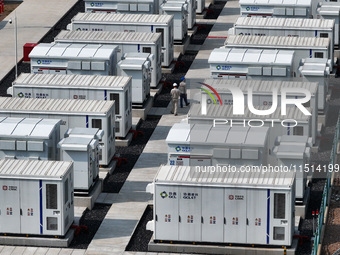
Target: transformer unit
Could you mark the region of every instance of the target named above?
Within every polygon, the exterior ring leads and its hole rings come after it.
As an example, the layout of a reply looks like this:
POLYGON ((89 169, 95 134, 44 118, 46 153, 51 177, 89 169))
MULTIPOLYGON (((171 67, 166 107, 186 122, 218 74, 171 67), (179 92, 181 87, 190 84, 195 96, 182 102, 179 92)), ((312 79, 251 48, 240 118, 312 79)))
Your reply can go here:
POLYGON ((74 219, 73 186, 73 162, 20 160, 6 159, 0 161, 0 199, 0 233, 33 235, 62 236, 66 235, 74 219))
POLYGON ((208 60, 210 67, 211 78, 236 79, 260 79, 262 80, 267 79, 271 80, 275 79, 280 80, 290 80, 293 75, 292 65, 294 56, 294 51, 272 50, 239 49, 235 48, 230 49, 224 48, 216 48, 211 53, 208 60))
POLYGON ((71 21, 67 28, 70 30, 93 31, 105 31, 128 32, 142 32, 161 33, 161 40, 162 66, 169 66, 173 60, 174 56, 173 35, 174 25, 173 16, 169 15, 134 14, 116 14, 116 15, 100 13, 78 13, 71 21))
POLYGON ((131 77, 119 76, 107 76, 85 75, 67 75, 45 74, 33 74, 21 73, 17 79, 13 83, 11 88, 7 92, 15 97, 34 98, 72 99, 77 99, 115 101, 115 136, 123 138, 127 135, 132 125, 132 109, 131 105, 132 95, 132 81, 131 77))
POLYGON ((158 1, 154 0, 121 0, 117 1, 113 0, 106 0, 96 1, 88 0, 84 0, 85 4, 85 12, 100 13, 139 13, 154 14, 158 14, 159 10, 158 8, 159 6, 158 1))
POLYGON ((236 21, 233 28, 227 32, 230 34, 239 35, 250 35, 273 36, 280 36, 303 37, 313 37, 330 38, 333 43, 330 50, 333 51, 335 45, 339 45, 339 38, 334 37, 334 20, 310 19, 302 19, 284 18, 268 19, 260 17, 258 18, 243 17, 239 17, 236 21))
POLYGON ((59 151, 56 147, 60 139, 60 128, 61 120, 55 119, 20 118, 0 117, 0 159, 8 158, 17 159, 27 159, 34 160, 32 159, 51 160, 59 160, 59 151))
MULTIPOLYGON (((276 138, 277 136, 288 135, 295 135, 311 137, 314 145, 316 143, 317 129, 317 125, 316 118, 312 118, 311 116, 304 115, 296 106, 287 106, 287 110, 286 115, 281 115, 281 107, 278 107, 274 113, 259 118, 259 115, 253 114, 246 106, 245 108, 244 115, 233 115, 233 106, 229 105, 215 105, 211 104, 207 105, 206 114, 202 114, 202 108, 200 104, 193 104, 188 115, 188 122, 191 124, 208 124, 213 125, 215 120, 215 126, 222 126, 226 127, 231 126, 235 127, 254 126, 259 130, 259 126, 269 127, 268 142, 270 151, 274 147, 276 138)), ((269 160, 271 164, 274 164, 275 160, 271 153, 269 153, 269 160)), ((260 106, 255 108, 261 110, 267 110, 268 106, 260 106)), ((307 108, 307 111, 311 112, 310 108, 307 108)))
POLYGON ((327 59, 311 58, 306 59, 302 59, 298 72, 299 75, 303 77, 303 81, 314 82, 318 82, 319 84, 318 95, 319 93, 318 102, 318 107, 319 111, 324 113, 327 110, 326 99, 328 96, 328 90, 330 73, 330 69, 331 61, 327 59))
MULTIPOLYGON (((104 132, 99 133, 97 128, 94 131, 96 135, 89 135, 81 137, 71 135, 73 130, 69 130, 66 138, 62 139, 58 144, 58 148, 60 148, 61 152, 61 160, 66 161, 70 161, 74 162, 74 189, 79 190, 89 190, 94 183, 94 180, 98 177, 99 169, 99 154, 100 150, 99 145, 99 140, 101 140, 104 132), (99 134, 99 138, 97 134, 99 134)), ((83 130, 80 128, 76 128, 75 133, 83 130)), ((86 133, 86 129, 82 132, 86 133)))
POLYGON ((305 194, 307 179, 307 174, 305 164, 309 165, 310 155, 310 148, 312 144, 311 138, 304 136, 285 136, 277 137, 276 145, 273 151, 274 154, 278 160, 278 165, 287 166, 292 171, 296 171, 296 200, 303 201, 305 194))
MULTIPOLYGON (((206 79, 203 83, 210 85, 216 90, 220 97, 223 105, 235 105, 232 94, 228 86, 238 87, 243 92, 244 98, 244 103, 248 102, 248 93, 250 88, 252 91, 252 102, 254 107, 257 108, 257 106, 267 107, 272 106, 273 100, 273 92, 276 88, 278 92, 278 106, 281 106, 281 89, 288 89, 286 96, 287 99, 298 98, 304 98, 306 94, 297 92, 289 92, 289 89, 298 90, 304 89, 309 91, 311 94, 311 98, 309 102, 304 104, 305 107, 310 107, 311 113, 311 119, 312 123, 318 123, 318 100, 325 100, 319 97, 318 89, 319 83, 317 82, 306 82, 284 81, 271 81, 249 80, 236 80, 214 79, 206 79)), ((201 89, 201 104, 212 104, 213 102, 205 91, 201 89)), ((314 135, 318 131, 313 131, 314 135)), ((205 89, 204 85, 200 88, 205 89)))
POLYGON ((0 117, 41 117, 50 119, 61 119, 60 137, 63 137, 66 131, 70 128, 78 127, 93 128, 98 128, 104 131, 104 136, 100 142, 101 152, 99 161, 101 165, 108 165, 115 154, 115 130, 114 126, 115 120, 115 106, 114 101, 84 100, 60 99, 44 99, 22 98, 10 98, 0 97, 0 117))
POLYGON ((239 0, 241 16, 252 17, 252 16, 256 17, 260 16, 261 17, 268 17, 283 18, 287 17, 294 18, 312 18, 314 13, 312 7, 313 0, 298 0, 292 1, 284 0, 280 1, 269 0, 265 1, 255 0, 239 0))
POLYGON ((306 37, 299 37, 277 36, 255 36, 229 35, 225 42, 225 47, 228 48, 256 49, 286 50, 294 51, 293 68, 294 73, 298 69, 301 59, 306 58, 326 58, 331 59, 333 66, 333 60, 334 56, 331 50, 331 40, 328 38, 306 37))
POLYGON ((55 42, 66 43, 73 43, 96 44, 105 44, 114 45, 118 46, 117 59, 120 60, 122 56, 126 53, 149 53, 155 56, 152 60, 151 82, 150 87, 156 88, 162 77, 162 72, 161 67, 163 64, 161 58, 161 34, 157 33, 135 32, 130 32, 90 31, 72 31, 62 30, 55 38, 55 42))
POLYGON ((168 163, 171 165, 198 166, 235 165, 268 165, 267 157, 269 152, 268 143, 268 127, 261 128, 253 127, 232 127, 225 125, 216 125, 215 127, 211 124, 196 124, 176 123, 170 130, 166 139, 168 147, 168 163))
POLYGON ((151 78, 150 71, 151 64, 148 57, 141 58, 140 56, 136 56, 132 53, 128 53, 123 57, 121 61, 118 62, 117 67, 117 72, 119 75, 132 77, 132 104, 143 104, 150 95, 150 82, 151 78))
POLYGON ((197 171, 197 168, 181 166, 161 166, 152 184, 147 185, 146 191, 153 194, 154 211, 153 220, 147 223, 147 229, 154 231, 154 242, 167 241, 217 243, 224 245, 230 243, 265 245, 291 245, 294 233, 295 211, 295 172, 264 172, 248 173, 241 172, 241 168, 237 168, 235 172, 224 172, 210 173, 197 171))
POLYGON ((48 74, 81 74, 104 75, 115 75, 115 68, 117 61, 117 51, 118 47, 113 45, 73 44, 69 44, 53 43, 49 44, 45 43, 41 43, 34 47, 29 56, 31 60, 31 73, 48 74))
POLYGON ((187 37, 188 23, 188 6, 186 2, 184 0, 183 2, 171 1, 172 2, 166 1, 168 2, 163 3, 160 7, 162 14, 173 15, 174 17, 174 40, 176 41, 183 42, 186 37, 187 37))

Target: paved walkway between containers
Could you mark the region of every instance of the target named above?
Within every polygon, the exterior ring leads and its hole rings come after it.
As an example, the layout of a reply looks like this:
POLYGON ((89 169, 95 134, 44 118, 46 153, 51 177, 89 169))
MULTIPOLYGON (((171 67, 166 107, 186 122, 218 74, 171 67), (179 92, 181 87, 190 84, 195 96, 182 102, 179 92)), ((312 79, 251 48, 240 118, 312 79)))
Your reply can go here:
MULTIPOLYGON (((15 9, 17 18, 17 42, 18 60, 22 59, 23 55, 23 45, 26 43, 38 43, 60 19, 76 4, 77 0, 25 0, 15 9)), ((15 65, 15 35, 14 12, 13 12, 0 22, 0 40, 1 44, 0 51, 0 81, 8 74, 15 65), (11 25, 8 21, 12 19, 13 23, 11 25)))

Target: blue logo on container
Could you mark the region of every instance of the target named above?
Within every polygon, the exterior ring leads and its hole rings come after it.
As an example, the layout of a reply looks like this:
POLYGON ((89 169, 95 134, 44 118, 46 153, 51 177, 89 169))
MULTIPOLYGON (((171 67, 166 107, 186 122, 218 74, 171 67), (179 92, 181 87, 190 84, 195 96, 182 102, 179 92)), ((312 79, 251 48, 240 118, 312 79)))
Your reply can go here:
POLYGON ((221 70, 221 66, 219 65, 217 65, 216 68, 217 70, 221 70))
POLYGON ((92 2, 90 5, 93 7, 95 4, 92 2))
POLYGON ((41 64, 41 60, 37 60, 37 64, 41 64))
POLYGON ((178 152, 181 151, 181 147, 179 146, 178 146, 174 149, 178 152))

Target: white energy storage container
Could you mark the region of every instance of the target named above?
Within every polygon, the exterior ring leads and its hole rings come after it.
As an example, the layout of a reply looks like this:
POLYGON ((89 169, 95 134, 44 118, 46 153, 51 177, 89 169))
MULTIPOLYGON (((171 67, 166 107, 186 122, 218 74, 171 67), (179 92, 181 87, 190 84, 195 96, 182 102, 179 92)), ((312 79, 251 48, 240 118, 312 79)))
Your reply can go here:
POLYGON ((187 4, 188 18, 187 16, 188 25, 188 29, 193 29, 194 26, 196 22, 196 9, 197 7, 196 0, 169 0, 164 2, 180 2, 184 4, 187 4))
MULTIPOLYGON (((269 133, 268 138, 270 150, 274 145, 277 136, 288 135, 295 135, 311 137, 314 145, 316 141, 317 131, 317 118, 312 118, 312 116, 305 115, 296 106, 287 106, 287 110, 286 115, 281 115, 281 107, 277 107, 274 113, 260 116, 253 113, 246 106, 245 108, 244 115, 233 115, 233 106, 229 105, 222 105, 209 104, 206 108, 206 114, 202 114, 202 109, 201 104, 193 104, 188 115, 188 120, 190 124, 213 124, 215 119, 215 125, 230 126, 236 127, 240 126, 244 127, 253 126, 258 128, 262 127, 269 127, 269 133)), ((267 110, 269 106, 260 106, 255 109, 262 110, 267 110)), ((307 111, 312 112, 310 108, 306 107, 307 111)))
MULTIPOLYGON (((122 60, 118 62, 117 67, 117 72, 119 75, 132 77, 132 104, 143 104, 150 95, 151 69, 151 63, 147 56, 141 57, 142 56, 137 56, 133 53, 127 53, 122 60)), ((150 54, 145 54, 148 55, 150 54)))
POLYGON ((95 31, 105 31, 128 32, 142 32, 161 33, 161 40, 162 66, 169 66, 173 60, 174 56, 174 42, 173 35, 174 25, 173 16, 169 15, 125 14, 119 14, 115 15, 102 13, 79 13, 74 17, 72 18, 71 22, 68 26, 68 30, 95 31))
POLYGON ((286 166, 292 171, 296 171, 296 200, 303 201, 305 194, 307 178, 307 174, 305 164, 309 164, 310 156, 310 147, 312 147, 312 143, 311 138, 304 136, 283 136, 277 138, 276 145, 273 152, 276 157, 278 161, 278 165, 286 166))
POLYGON ((311 58, 301 60, 301 65, 298 71, 299 76, 302 77, 303 81, 314 82, 319 82, 318 95, 318 108, 320 112, 325 112, 327 107, 326 106, 326 99, 328 95, 328 91, 330 72, 330 67, 331 61, 327 59, 311 58))
POLYGON ((104 0, 96 1, 88 0, 84 0, 85 4, 85 12, 100 13, 139 13, 158 14, 158 9, 159 3, 155 0, 122 0, 118 1, 114 0, 104 0))
POLYGON ((34 160, 32 159, 43 160, 59 160, 59 151, 56 147, 60 139, 60 128, 61 120, 57 119, 46 119, 24 118, 20 118, 0 117, 0 159, 8 158, 17 159, 27 159, 34 160))
POLYGON ((210 67, 211 78, 236 79, 257 79, 265 80, 263 79, 271 80, 275 79, 280 80, 289 80, 294 74, 292 67, 294 56, 294 51, 272 50, 243 49, 231 48, 215 48, 211 53, 208 60, 210 67))
POLYGON ((0 233, 13 234, 38 235, 55 236, 65 236, 73 222, 74 218, 73 187, 73 162, 67 162, 53 161, 19 160, 6 159, 0 161, 0 199, 0 233))
POLYGON ((174 17, 174 40, 182 42, 187 37, 188 25, 188 6, 186 2, 184 0, 183 2, 171 1, 172 2, 167 1, 160 6, 161 12, 163 14, 169 15, 173 15, 174 17))
POLYGON ((258 0, 239 0, 241 16, 252 17, 252 16, 283 18, 287 17, 294 18, 312 18, 313 13, 312 12, 312 0, 296 0, 292 1, 286 0, 277 1, 271 0, 262 1, 258 0))
POLYGON ((224 245, 230 243, 267 245, 291 245, 294 233, 295 211, 295 172, 264 172, 260 171, 255 173, 244 173, 241 168, 237 168, 235 172, 203 172, 194 167, 174 166, 161 166, 152 184, 147 185, 147 192, 153 193, 154 213, 153 221, 147 223, 147 229, 154 231, 154 242, 165 241, 220 243, 224 245))
POLYGON ((332 42, 335 41, 332 45, 331 51, 333 51, 333 45, 339 45, 339 38, 335 38, 334 33, 334 20, 312 19, 304 19, 282 18, 270 19, 259 17, 260 18, 243 17, 239 17, 236 21, 233 28, 230 32, 235 35, 250 35, 273 36, 280 36, 303 37, 313 37, 330 38, 332 42))
POLYGON ((118 46, 117 59, 120 60, 122 56, 126 53, 149 53, 155 56, 152 62, 152 68, 151 87, 157 87, 158 84, 162 77, 162 71, 161 66, 163 65, 161 57, 161 33, 133 32, 123 32, 101 31, 72 31, 62 30, 55 38, 55 42, 66 43, 100 44, 105 44, 114 45, 118 46))
POLYGON ((100 142, 101 152, 99 161, 101 165, 108 165, 115 154, 115 112, 115 106, 114 101, 84 100, 60 99, 44 99, 22 98, 10 98, 0 97, 0 117, 26 117, 56 119, 61 119, 60 137, 63 137, 66 131, 70 128, 78 127, 91 128, 98 128, 104 131, 104 136, 100 142))
POLYGON ((200 14, 203 13, 203 12, 205 8, 205 0, 197 0, 196 3, 197 7, 196 5, 196 14, 200 14))
POLYGON ((166 139, 168 147, 168 161, 169 165, 199 166, 224 165, 268 165, 267 157, 269 153, 268 142, 268 127, 261 128, 239 127, 231 127, 224 125, 216 125, 215 127, 211 124, 198 124, 176 123, 170 130, 166 139))
POLYGON ((299 66, 301 59, 306 58, 326 58, 331 59, 333 64, 334 53, 331 50, 331 41, 329 38, 307 37, 299 37, 277 36, 255 36, 229 35, 225 42, 225 47, 228 48, 256 49, 287 50, 295 51, 294 52, 293 69, 295 73, 299 66))
POLYGON ((29 56, 31 60, 31 73, 48 74, 81 74, 104 75, 115 75, 115 68, 117 61, 117 53, 118 47, 113 45, 73 44, 69 44, 53 43, 49 44, 45 43, 41 43, 34 47, 29 56))
POLYGON ((132 125, 132 81, 131 77, 121 76, 80 75, 34 74, 21 73, 17 79, 13 82, 11 91, 6 92, 13 95, 13 97, 36 98, 70 99, 100 100, 111 101, 115 101, 115 136, 123 138, 127 135, 132 125))

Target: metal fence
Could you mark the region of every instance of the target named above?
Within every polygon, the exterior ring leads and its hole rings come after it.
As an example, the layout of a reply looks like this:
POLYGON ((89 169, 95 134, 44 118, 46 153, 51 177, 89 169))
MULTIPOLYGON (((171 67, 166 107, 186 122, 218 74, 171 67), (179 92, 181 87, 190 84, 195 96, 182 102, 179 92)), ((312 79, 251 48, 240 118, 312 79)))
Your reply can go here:
MULTIPOLYGON (((330 168, 332 169, 328 168, 327 175, 323 193, 321 204, 317 220, 317 225, 316 230, 314 234, 315 237, 313 246, 311 255, 316 255, 318 250, 318 247, 320 243, 321 234, 325 215, 326 206, 328 205, 329 201, 328 201, 331 183, 331 178, 334 167, 330 168)), ((334 138, 331 152, 329 166, 333 166, 336 164, 336 160, 337 148, 339 139, 340 131, 340 116, 339 114, 338 120, 336 126, 334 138)))

